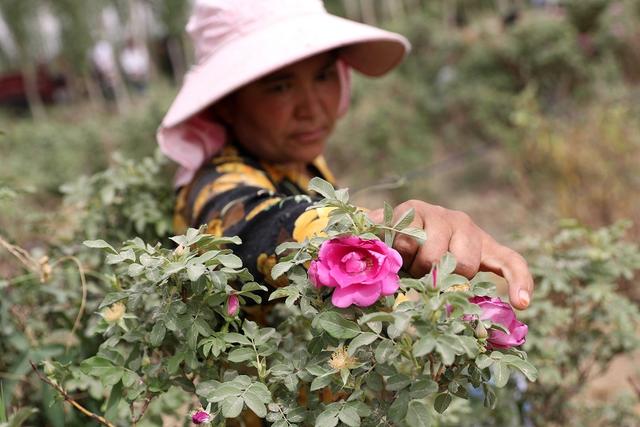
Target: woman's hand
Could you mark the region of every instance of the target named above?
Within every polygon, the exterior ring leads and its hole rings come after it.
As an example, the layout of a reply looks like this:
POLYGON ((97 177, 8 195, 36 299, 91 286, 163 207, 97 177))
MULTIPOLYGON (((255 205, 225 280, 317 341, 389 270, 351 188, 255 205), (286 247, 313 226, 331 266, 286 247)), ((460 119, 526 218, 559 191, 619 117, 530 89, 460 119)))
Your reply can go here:
MULTIPOLYGON (((394 210, 394 220, 412 207, 416 212, 411 226, 423 229, 427 234, 427 242, 420 247, 412 237, 397 234, 393 247, 403 256, 405 270, 415 277, 421 277, 430 271, 431 267, 438 262, 447 251, 451 252, 457 260, 456 273, 470 278, 480 271, 490 271, 504 277, 508 283, 511 304, 518 309, 524 309, 529 305, 533 288, 533 280, 525 260, 522 256, 513 250, 496 242, 491 236, 476 225, 467 214, 416 200, 411 200, 398 205, 394 210)), ((374 222, 379 223, 383 221, 383 210, 379 209, 367 213, 374 222)))

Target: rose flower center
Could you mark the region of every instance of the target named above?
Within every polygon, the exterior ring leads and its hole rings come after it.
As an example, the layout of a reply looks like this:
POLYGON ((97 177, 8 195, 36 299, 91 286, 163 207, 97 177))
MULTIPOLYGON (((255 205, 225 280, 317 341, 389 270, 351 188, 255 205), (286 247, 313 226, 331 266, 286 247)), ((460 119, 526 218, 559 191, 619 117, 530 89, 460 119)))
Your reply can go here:
POLYGON ((362 272, 372 265, 372 262, 361 254, 356 252, 350 252, 342 257, 341 262, 343 263, 345 272, 352 274, 357 274, 362 272))

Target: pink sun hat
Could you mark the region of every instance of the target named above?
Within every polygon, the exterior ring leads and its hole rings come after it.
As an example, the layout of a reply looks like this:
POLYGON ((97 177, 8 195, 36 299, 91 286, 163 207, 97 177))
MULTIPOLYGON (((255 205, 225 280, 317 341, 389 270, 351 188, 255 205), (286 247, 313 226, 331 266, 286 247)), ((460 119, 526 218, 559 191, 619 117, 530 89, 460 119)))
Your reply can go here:
POLYGON ((176 178, 176 185, 186 185, 197 169, 225 143, 225 132, 222 126, 203 117, 203 110, 237 89, 283 67, 322 52, 338 49, 338 62, 342 87, 341 112, 346 111, 349 99, 349 67, 369 76, 380 76, 391 70, 403 60, 410 48, 408 40, 401 35, 331 15, 325 9, 321 0, 197 0, 186 28, 194 44, 196 63, 185 76, 183 84, 158 129, 157 137, 161 150, 182 166, 176 178))

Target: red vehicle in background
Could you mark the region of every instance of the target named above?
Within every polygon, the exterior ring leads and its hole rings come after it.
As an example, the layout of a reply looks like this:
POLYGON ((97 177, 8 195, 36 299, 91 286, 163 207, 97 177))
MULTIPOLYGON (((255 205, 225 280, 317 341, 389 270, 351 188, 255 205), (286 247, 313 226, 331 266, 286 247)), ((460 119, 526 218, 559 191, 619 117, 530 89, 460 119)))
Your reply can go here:
MULTIPOLYGON (((21 72, 13 72, 0 75, 0 108, 28 109, 29 104, 24 76, 21 72)), ((46 67, 42 66, 37 68, 36 79, 36 89, 39 96, 43 103, 50 104, 55 102, 59 94, 64 90, 66 86, 64 76, 55 75, 48 71, 46 67)))

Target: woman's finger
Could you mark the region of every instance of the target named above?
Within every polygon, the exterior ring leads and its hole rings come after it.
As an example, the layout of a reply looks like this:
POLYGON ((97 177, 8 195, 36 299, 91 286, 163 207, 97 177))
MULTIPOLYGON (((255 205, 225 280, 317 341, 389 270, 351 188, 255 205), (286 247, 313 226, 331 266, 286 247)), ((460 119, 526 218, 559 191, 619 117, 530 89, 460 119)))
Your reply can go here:
POLYGON ((526 261, 520 254, 504 246, 499 244, 487 234, 483 240, 483 246, 480 270, 493 272, 505 278, 509 287, 509 297, 512 305, 518 309, 524 309, 528 307, 530 303, 534 285, 533 280, 526 261))

